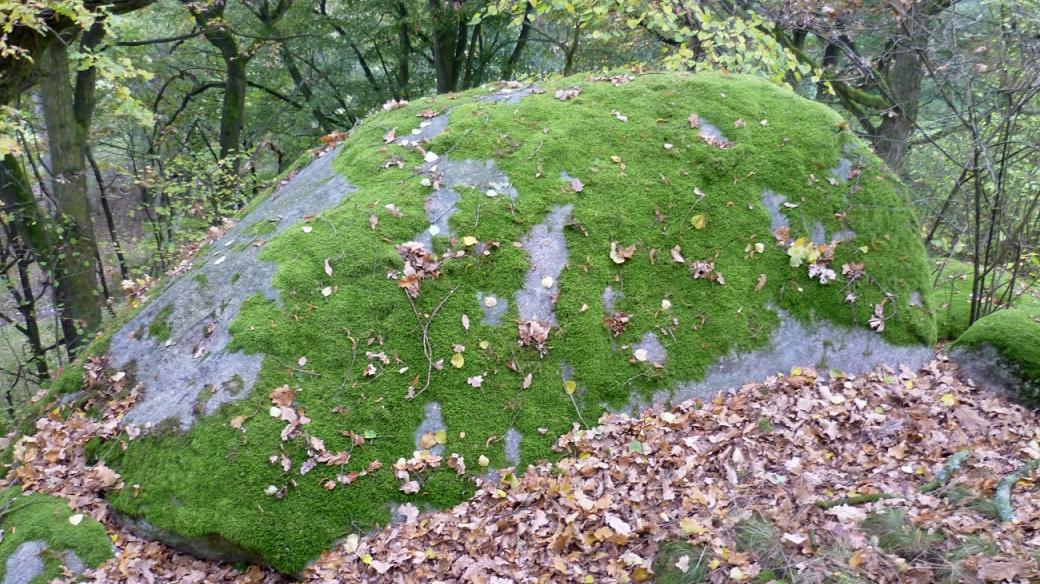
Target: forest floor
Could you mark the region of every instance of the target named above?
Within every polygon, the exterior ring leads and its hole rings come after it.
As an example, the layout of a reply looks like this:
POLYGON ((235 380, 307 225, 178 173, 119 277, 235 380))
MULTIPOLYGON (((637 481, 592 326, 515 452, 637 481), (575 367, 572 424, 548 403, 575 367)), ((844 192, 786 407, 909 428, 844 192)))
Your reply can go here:
MULTIPOLYGON (((863 376, 823 375, 805 368, 749 385, 707 403, 686 402, 670 410, 647 410, 638 418, 606 413, 591 430, 576 429, 560 438, 556 448, 567 455, 561 461, 530 466, 522 477, 505 472, 499 482, 481 484, 473 498, 451 509, 424 513, 409 504, 399 509, 405 521, 364 536, 350 536, 299 575, 303 582, 425 582, 440 581, 519 582, 701 582, 911 582, 1036 581, 1040 576, 1040 493, 1034 480, 1040 452, 1040 423, 1035 413, 959 378, 956 366, 941 355, 919 371, 879 370, 863 376)), ((198 560, 122 530, 110 520, 103 494, 107 489, 133 489, 102 464, 89 465, 83 447, 92 438, 118 435, 118 421, 134 396, 111 404, 98 421, 79 414, 39 419, 36 434, 15 447, 17 464, 6 482, 18 479, 25 490, 64 496, 73 507, 104 522, 117 549, 116 557, 85 576, 89 582, 275 583, 289 580, 255 566, 244 568, 198 560)))

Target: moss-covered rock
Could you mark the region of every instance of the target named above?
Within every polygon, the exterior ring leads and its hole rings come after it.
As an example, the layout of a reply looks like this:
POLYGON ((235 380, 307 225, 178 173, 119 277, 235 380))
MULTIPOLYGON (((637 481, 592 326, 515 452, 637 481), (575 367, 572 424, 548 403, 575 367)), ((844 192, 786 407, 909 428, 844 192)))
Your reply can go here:
POLYGON ((111 543, 104 527, 91 517, 71 510, 67 502, 61 498, 38 494, 22 495, 19 489, 13 488, 0 493, 0 529, 3 535, 0 545, 0 582, 42 584, 62 575, 62 567, 73 573, 80 573, 86 568, 96 567, 113 555, 111 543))
POLYGON ((389 106, 357 127, 339 150, 320 159, 266 200, 111 338, 111 360, 144 383, 143 400, 125 416, 127 423, 147 426, 142 438, 97 449, 133 488, 109 498, 116 509, 181 538, 220 539, 287 572, 295 572, 337 537, 392 520, 392 510, 451 505, 468 496, 476 476, 554 456, 550 446, 572 424, 592 423, 604 408, 631 409, 654 399, 710 395, 712 391, 796 365, 862 370, 884 360, 896 362, 925 359, 936 334, 925 254, 901 187, 831 110, 757 79, 714 75, 650 75, 597 81, 578 77, 533 87, 481 90, 389 106), (146 332, 161 314, 165 339, 146 332))
POLYGON ((1034 407, 1040 406, 1040 308, 1031 307, 999 310, 976 321, 953 344, 951 353, 970 376, 990 389, 1002 390, 1034 407))

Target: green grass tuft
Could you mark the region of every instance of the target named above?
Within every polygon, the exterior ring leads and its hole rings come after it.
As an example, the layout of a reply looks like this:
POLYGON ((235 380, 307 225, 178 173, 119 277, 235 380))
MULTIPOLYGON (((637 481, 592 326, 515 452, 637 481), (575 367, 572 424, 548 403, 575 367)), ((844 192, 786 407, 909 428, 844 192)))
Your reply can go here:
POLYGON ((707 575, 709 571, 708 564, 710 557, 710 550, 704 545, 694 545, 684 541, 671 540, 662 543, 658 549, 652 564, 652 569, 654 573, 654 582, 661 584, 695 584, 706 581, 707 575), (683 560, 683 556, 688 558, 686 572, 675 565, 683 560))
POLYGON ((868 515, 861 526, 865 532, 877 541, 877 545, 887 552, 897 555, 909 561, 932 558, 941 555, 940 548, 943 543, 943 536, 915 526, 902 508, 891 508, 868 515))

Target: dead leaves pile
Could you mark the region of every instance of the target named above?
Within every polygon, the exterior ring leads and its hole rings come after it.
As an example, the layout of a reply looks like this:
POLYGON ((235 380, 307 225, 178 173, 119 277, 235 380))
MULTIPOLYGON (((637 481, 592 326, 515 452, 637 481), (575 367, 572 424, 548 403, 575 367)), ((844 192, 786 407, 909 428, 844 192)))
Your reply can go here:
POLYGON ((810 370, 793 370, 791 375, 745 386, 732 396, 699 406, 689 401, 674 409, 633 419, 620 415, 604 415, 598 428, 566 434, 556 446, 571 455, 559 463, 534 465, 519 479, 508 472, 500 483, 484 482, 471 500, 448 511, 406 517, 405 521, 326 553, 304 576, 311 582, 421 582, 441 580, 496 582, 634 582, 650 580, 654 554, 661 542, 677 538, 707 547, 711 582, 750 581, 763 571, 760 558, 738 549, 733 525, 757 512, 777 526, 777 548, 799 581, 820 582, 840 572, 879 582, 934 582, 941 563, 901 558, 879 549, 859 526, 868 513, 890 507, 903 508, 917 527, 941 533, 946 547, 980 534, 992 534, 997 554, 971 556, 961 562, 964 581, 1033 580, 1040 576, 1033 553, 1040 544, 1040 493, 1021 484, 1013 493, 1014 522, 1000 525, 964 500, 942 497, 955 486, 991 496, 997 483, 1027 460, 1040 457, 1040 427, 1034 414, 957 380, 953 366, 940 359, 918 372, 880 370, 865 376, 823 379, 810 370), (918 489, 935 475, 952 453, 965 449, 972 455, 944 489, 925 494, 918 489), (816 502, 878 492, 892 493, 895 498, 859 505, 838 505, 824 511, 816 502))
MULTIPOLYGON (((865 376, 824 379, 811 370, 793 370, 790 375, 744 386, 733 395, 703 404, 687 402, 669 411, 647 412, 639 419, 608 413, 594 429, 564 434, 556 447, 569 456, 557 464, 532 465, 521 478, 504 468, 500 482, 483 481, 474 497, 451 510, 421 515, 413 505, 400 508, 403 521, 365 538, 352 535, 302 574, 305 582, 423 582, 441 580, 500 582, 637 582, 651 579, 653 557, 662 541, 680 539, 707 549, 710 582, 749 581, 763 571, 762 558, 738 548, 733 526, 755 514, 765 517, 777 528, 776 553, 784 556, 785 568, 804 582, 821 582, 839 572, 878 582, 932 582, 944 566, 933 558, 909 559, 886 553, 860 527, 867 514, 888 508, 903 509, 917 528, 942 535, 937 544, 948 551, 976 536, 992 537, 992 555, 977 553, 960 560, 960 581, 1035 581, 1040 575, 1034 553, 1040 545, 1040 495, 1028 475, 1012 492, 1013 521, 1002 525, 973 502, 992 496, 1001 480, 1030 460, 1040 459, 1040 424, 1035 414, 958 380, 954 367, 940 358, 918 372, 880 370, 865 376), (959 450, 970 455, 947 485, 925 494, 921 490, 959 450), (886 492, 891 498, 868 503, 817 507, 819 502, 886 492), (971 493, 968 497, 945 496, 955 490, 971 493)), ((111 522, 101 493, 108 489, 135 488, 102 464, 88 466, 83 447, 90 438, 122 439, 117 421, 133 402, 134 396, 111 402, 100 422, 76 413, 62 421, 57 415, 37 421, 37 433, 16 442, 15 464, 4 486, 17 480, 25 491, 59 495, 107 525, 117 550, 116 557, 85 577, 96 583, 163 582, 269 584, 285 582, 282 577, 254 566, 243 572, 224 564, 199 560, 129 534, 111 522)), ((461 457, 415 456, 392 465, 402 491, 409 491, 414 477, 443 464, 460 473, 466 468, 461 457)), ((291 398, 284 390, 271 398, 283 402, 291 398)), ((323 444, 314 443, 315 453, 324 453, 323 444)))
POLYGON ((415 298, 419 296, 422 279, 435 278, 440 275, 440 263, 435 255, 428 250, 419 242, 410 241, 397 246, 396 248, 404 263, 403 273, 398 280, 398 285, 406 291, 410 297, 415 298))

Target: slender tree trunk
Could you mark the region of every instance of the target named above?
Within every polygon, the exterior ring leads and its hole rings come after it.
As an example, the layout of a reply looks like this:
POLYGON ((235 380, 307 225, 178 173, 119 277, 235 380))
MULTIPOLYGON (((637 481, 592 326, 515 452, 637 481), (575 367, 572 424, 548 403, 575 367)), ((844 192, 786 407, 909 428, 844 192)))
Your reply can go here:
POLYGON ((412 48, 410 37, 410 32, 408 26, 408 14, 407 9, 404 3, 399 1, 396 5, 398 16, 398 33, 400 46, 399 51, 399 57, 397 71, 397 89, 395 92, 398 99, 402 98, 407 99, 409 95, 410 70, 409 70, 412 48))
POLYGON ((102 208, 110 238, 116 255, 121 278, 123 280, 130 279, 128 267, 122 247, 117 234, 113 215, 107 195, 107 190, 104 183, 102 174, 89 146, 86 150, 86 155, 92 169, 99 191, 99 198, 102 208))
POLYGON ((463 80, 463 88, 470 88, 475 86, 474 81, 474 70, 477 47, 480 41, 481 31, 481 22, 474 26, 470 39, 468 51, 465 61, 465 74, 463 80))
POLYGON ((22 165, 17 158, 9 155, 0 160, 0 201, 10 226, 7 236, 18 263, 19 283, 22 290, 18 299, 18 308, 25 322, 25 335, 32 351, 34 364, 41 379, 48 378, 48 367, 35 307, 35 298, 31 281, 28 276, 29 267, 35 260, 46 274, 50 272, 50 264, 46 259, 52 248, 51 238, 47 228, 49 223, 41 211, 34 198, 22 165))
MULTIPOLYGON (((222 160, 240 149, 242 140, 241 136, 244 122, 245 102, 247 87, 247 69, 248 61, 239 54, 226 60, 226 77, 224 97, 222 106, 219 141, 220 146, 219 155, 222 160)), ((233 169, 237 172, 239 164, 237 158, 232 165, 233 169)))
POLYGON ((55 293, 61 316, 62 330, 67 351, 72 355, 85 338, 100 325, 101 319, 95 251, 95 238, 86 186, 85 155, 86 128, 80 125, 75 111, 73 89, 69 76, 69 62, 66 44, 54 41, 44 53, 41 64, 47 75, 41 80, 41 99, 48 139, 51 164, 52 190, 60 222, 63 227, 63 247, 55 261, 55 293))
POLYGON ((580 40, 581 22, 576 19, 573 31, 571 42, 566 51, 565 63, 563 75, 568 76, 574 73, 575 65, 575 59, 580 40))
POLYGON ((534 8, 532 2, 528 1, 525 6, 523 21, 521 25, 521 29, 512 52, 504 64, 501 71, 501 78, 504 80, 512 80, 516 67, 519 62, 528 40, 530 34, 532 13, 534 8))
POLYGON ((319 125, 325 133, 330 133, 335 129, 335 125, 322 111, 318 102, 308 82, 302 75, 296 64, 295 59, 286 45, 282 42, 280 52, 281 58, 297 89, 304 98, 311 110, 312 114, 319 125))

